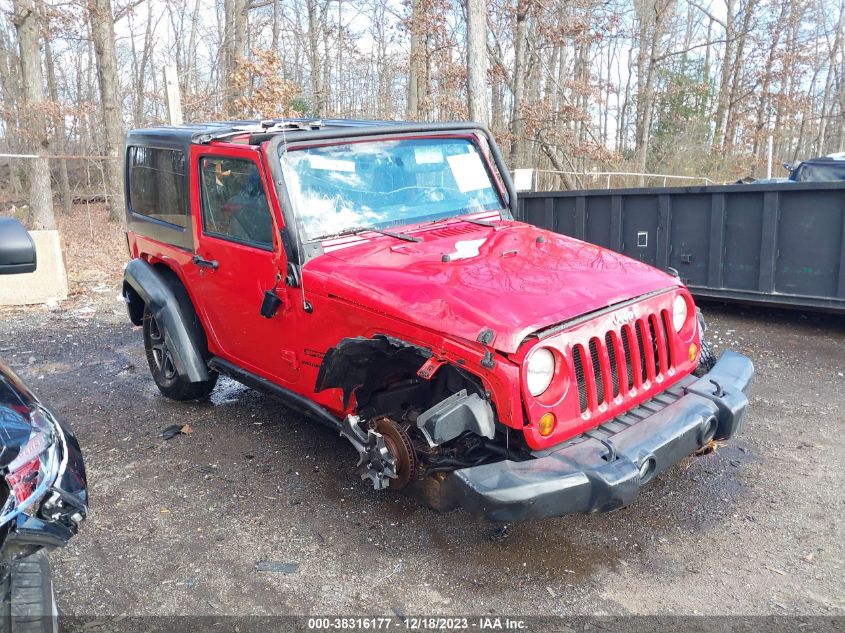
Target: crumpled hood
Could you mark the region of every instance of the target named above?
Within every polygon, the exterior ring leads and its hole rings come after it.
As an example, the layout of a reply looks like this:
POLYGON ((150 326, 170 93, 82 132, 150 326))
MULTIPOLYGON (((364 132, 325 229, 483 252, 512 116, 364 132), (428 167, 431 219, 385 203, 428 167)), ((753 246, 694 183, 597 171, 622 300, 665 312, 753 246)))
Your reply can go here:
POLYGON ((645 264, 597 246, 517 222, 501 222, 492 229, 459 221, 412 234, 423 239, 416 244, 385 236, 368 239, 357 236, 324 244, 325 253, 308 262, 304 268, 306 289, 311 279, 331 295, 420 326, 474 341, 487 329, 495 333, 491 346, 504 353, 514 353, 526 336, 541 329, 655 290, 680 285, 675 278, 645 264))

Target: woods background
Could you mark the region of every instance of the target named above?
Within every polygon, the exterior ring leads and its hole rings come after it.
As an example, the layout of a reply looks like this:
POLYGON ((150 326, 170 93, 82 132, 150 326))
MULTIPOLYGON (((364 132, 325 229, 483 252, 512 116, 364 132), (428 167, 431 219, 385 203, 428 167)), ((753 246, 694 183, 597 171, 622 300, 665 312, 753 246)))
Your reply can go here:
MULTIPOLYGON (((588 171, 654 172, 703 177, 722 182, 765 173, 770 134, 778 177, 785 175, 778 163, 845 149, 843 30, 845 0, 491 0, 132 0, 1 0, 0 9, 0 152, 40 157, 0 159, 0 187, 6 199, 26 206, 32 227, 53 227, 53 197, 66 212, 78 197, 104 194, 114 218, 123 213, 121 161, 94 157, 120 155, 124 129, 162 123, 166 115, 162 68, 170 63, 177 67, 185 120, 293 116, 436 120, 473 118, 488 123, 512 166, 564 171, 545 180, 553 188, 596 186, 588 171)), ((648 178, 633 177, 622 184, 647 184, 648 178)))

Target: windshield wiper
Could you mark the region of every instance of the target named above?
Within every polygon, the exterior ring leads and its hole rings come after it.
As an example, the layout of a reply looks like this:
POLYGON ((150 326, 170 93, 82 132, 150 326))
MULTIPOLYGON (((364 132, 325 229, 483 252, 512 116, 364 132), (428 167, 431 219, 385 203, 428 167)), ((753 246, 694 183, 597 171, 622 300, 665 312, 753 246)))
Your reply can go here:
POLYGON ((367 229, 367 230, 410 242, 418 242, 422 241, 421 238, 416 237, 401 233, 392 232, 373 228, 367 229))
POLYGON ((494 223, 486 220, 470 218, 460 217, 459 219, 466 222, 477 225, 487 227, 494 227, 495 225, 494 223))
POLYGON ((448 220, 458 220, 481 226, 490 227, 495 227, 496 225, 492 222, 487 220, 470 218, 459 216, 448 216, 437 219, 426 222, 424 225, 429 225, 436 224, 448 220))
POLYGON ((315 239, 325 239, 350 235, 368 231, 377 233, 398 239, 411 242, 420 242, 421 238, 416 237, 401 233, 397 233, 369 227, 353 227, 334 234, 321 236, 315 239))

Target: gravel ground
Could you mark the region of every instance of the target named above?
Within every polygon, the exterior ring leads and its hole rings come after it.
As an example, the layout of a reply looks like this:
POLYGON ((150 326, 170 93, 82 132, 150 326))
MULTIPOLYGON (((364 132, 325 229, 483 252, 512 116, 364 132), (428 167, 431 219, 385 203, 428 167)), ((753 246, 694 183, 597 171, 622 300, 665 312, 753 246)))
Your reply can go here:
POLYGON ((208 403, 179 404, 161 397, 148 375, 140 330, 131 325, 110 289, 55 310, 4 311, 0 317, 0 354, 80 437, 89 473, 92 515, 68 548, 52 553, 59 609, 69 615, 408 613, 443 614, 845 614, 845 499, 841 439, 845 431, 845 320, 839 317, 706 305, 714 343, 751 355, 757 368, 748 425, 742 435, 710 455, 689 459, 653 481, 632 507, 609 514, 571 517, 510 526, 506 538, 495 540, 493 528, 460 511, 441 516, 398 494, 369 491, 353 474, 354 451, 348 444, 268 397, 223 379, 208 403), (255 571, 261 559, 296 564, 291 574, 255 571), (171 424, 190 425, 191 432, 166 442, 158 434, 171 424))

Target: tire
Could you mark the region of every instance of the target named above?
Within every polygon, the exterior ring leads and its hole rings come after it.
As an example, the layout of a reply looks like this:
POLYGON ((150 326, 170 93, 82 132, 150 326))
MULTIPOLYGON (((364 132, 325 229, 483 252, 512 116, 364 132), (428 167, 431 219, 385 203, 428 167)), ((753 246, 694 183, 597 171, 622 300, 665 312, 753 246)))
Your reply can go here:
POLYGON ((697 317, 699 321, 699 325, 701 334, 700 342, 701 346, 701 351, 698 365, 693 372, 693 375, 700 377, 709 372, 715 365, 718 359, 711 345, 705 338, 707 327, 700 309, 697 309, 697 317))
POLYGON ((709 342, 702 340, 701 343, 701 352, 698 365, 692 374, 699 377, 703 376, 711 370, 715 365, 717 361, 717 358, 709 342))
POLYGON ((173 361, 172 353, 167 346, 164 327, 155 318, 146 305, 143 316, 143 336, 146 355, 151 374, 156 385, 162 394, 168 398, 179 401, 196 400, 208 397, 216 385, 218 373, 209 371, 210 379, 202 382, 192 382, 178 372, 173 361))
POLYGON ((0 607, 0 633, 54 633, 58 631, 56 609, 49 560, 43 550, 26 557, 13 561, 9 570, 0 584, 0 592, 2 596, 2 603, 0 607))

